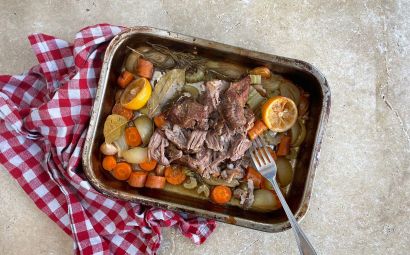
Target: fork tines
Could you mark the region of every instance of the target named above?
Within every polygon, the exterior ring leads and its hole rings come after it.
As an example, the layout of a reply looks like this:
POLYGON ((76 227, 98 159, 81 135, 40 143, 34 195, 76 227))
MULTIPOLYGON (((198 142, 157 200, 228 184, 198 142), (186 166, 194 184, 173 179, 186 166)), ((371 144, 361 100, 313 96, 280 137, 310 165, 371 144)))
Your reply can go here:
POLYGON ((263 167, 271 163, 274 163, 274 160, 269 151, 267 146, 266 145, 263 140, 258 137, 256 137, 252 142, 252 149, 250 150, 250 154, 256 167, 259 171, 259 168, 263 167))

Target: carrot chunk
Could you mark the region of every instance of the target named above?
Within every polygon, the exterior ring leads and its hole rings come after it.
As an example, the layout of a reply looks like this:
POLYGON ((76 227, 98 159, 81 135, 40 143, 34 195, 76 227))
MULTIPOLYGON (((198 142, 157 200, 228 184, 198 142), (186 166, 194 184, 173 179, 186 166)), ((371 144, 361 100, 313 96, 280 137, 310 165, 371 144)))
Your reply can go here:
POLYGON ((113 177, 117 179, 118 180, 127 180, 129 177, 132 171, 132 169, 131 165, 125 162, 121 162, 116 165, 112 172, 113 177))
POLYGON ((282 135, 280 142, 278 146, 277 152, 277 156, 285 156, 289 153, 290 147, 291 137, 286 135, 284 135, 283 137, 282 135))
POLYGON ((147 171, 151 171, 155 169, 157 165, 157 161, 153 159, 152 160, 145 162, 139 164, 139 167, 144 170, 147 171))
POLYGON ((102 162, 102 166, 105 170, 109 171, 113 170, 116 166, 117 165, 116 158, 113 156, 105 156, 102 162))
POLYGON ((142 142, 142 140, 137 128, 135 127, 129 127, 125 129, 125 138, 126 142, 129 146, 134 147, 139 146, 142 142))
POLYGON ((262 120, 256 120, 253 127, 248 131, 248 135, 251 140, 253 140, 260 135, 265 131, 267 130, 267 127, 262 120))
POLYGON ((139 171, 137 172, 132 172, 128 180, 128 184, 133 187, 138 187, 136 188, 144 187, 147 178, 147 174, 148 173, 139 171))
POLYGON ((137 75, 138 75, 145 78, 149 80, 152 78, 154 66, 153 65, 151 62, 142 58, 140 58, 137 65, 136 70, 137 75))
POLYGON ((186 175, 184 171, 179 167, 173 166, 175 167, 167 166, 164 174, 166 179, 168 183, 175 185, 177 185, 181 184, 185 181, 186 177, 186 175))
POLYGON ((123 71, 119 77, 118 78, 117 83, 121 88, 125 88, 134 78, 133 74, 132 73, 127 71, 123 71))
POLYGON ((232 192, 230 188, 226 186, 219 185, 219 186, 214 187, 211 192, 210 197, 212 201, 218 204, 224 204, 230 201, 230 200, 232 196, 232 192))
POLYGON ((165 187, 166 181, 165 177, 152 175, 148 175, 146 179, 145 186, 145 187, 149 188, 162 189, 165 187))

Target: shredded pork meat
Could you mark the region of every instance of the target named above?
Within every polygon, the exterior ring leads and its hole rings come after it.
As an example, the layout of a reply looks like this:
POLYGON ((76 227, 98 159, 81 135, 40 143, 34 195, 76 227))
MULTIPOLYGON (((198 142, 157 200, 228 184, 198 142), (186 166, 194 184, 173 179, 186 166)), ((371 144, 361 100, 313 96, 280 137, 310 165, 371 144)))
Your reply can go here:
POLYGON ((165 112, 168 125, 164 127, 162 131, 155 131, 148 146, 150 158, 157 160, 161 164, 167 165, 172 162, 190 167, 204 178, 219 177, 230 180, 243 178, 244 173, 241 167, 241 159, 252 143, 247 139, 246 132, 252 127, 255 118, 252 111, 245 106, 249 94, 250 78, 247 77, 238 82, 229 84, 225 81, 217 80, 209 81, 204 84, 205 90, 199 97, 197 101, 192 98, 182 96, 165 112), (234 169, 226 169, 227 164, 237 167, 234 169))

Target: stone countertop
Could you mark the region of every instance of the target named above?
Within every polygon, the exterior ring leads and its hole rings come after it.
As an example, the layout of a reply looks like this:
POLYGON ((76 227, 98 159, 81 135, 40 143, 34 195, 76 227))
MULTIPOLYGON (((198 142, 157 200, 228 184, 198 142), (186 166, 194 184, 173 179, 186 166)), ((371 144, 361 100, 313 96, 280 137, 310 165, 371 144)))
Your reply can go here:
MULTIPOLYGON (((177 1, 164 0, 140 1, 99 1, 47 1, 46 5, 35 4, 31 1, 19 1, 3 0, 0 4, 0 73, 19 73, 37 63, 25 36, 33 32, 43 32, 71 41, 76 31, 85 26, 103 22, 127 26, 147 25, 250 49, 300 59, 311 63, 321 70, 330 84, 332 95, 332 107, 318 167, 309 211, 301 224, 320 254, 408 254, 410 247, 410 158, 409 122, 410 118, 410 18, 410 3, 404 0, 386 1, 271 1, 244 0, 240 1, 203 1, 195 4, 189 0, 177 1)), ((72 239, 62 231, 38 209, 6 171, 0 169, 0 254, 72 254, 72 239)), ((291 230, 276 234, 265 233, 220 223, 214 234, 202 246, 196 247, 174 229, 165 229, 160 254, 298 254, 291 230)))

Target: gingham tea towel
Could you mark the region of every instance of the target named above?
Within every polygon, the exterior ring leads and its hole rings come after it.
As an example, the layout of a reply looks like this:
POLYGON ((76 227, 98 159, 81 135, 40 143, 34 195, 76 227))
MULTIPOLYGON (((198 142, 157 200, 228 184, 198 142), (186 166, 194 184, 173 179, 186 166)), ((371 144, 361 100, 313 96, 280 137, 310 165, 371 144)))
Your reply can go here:
POLYGON ((161 243, 161 227, 176 226, 184 236, 188 237, 196 244, 202 244, 217 226, 214 221, 180 214, 170 211, 154 208, 143 209, 138 203, 131 203, 109 198, 97 192, 86 179, 81 169, 81 156, 90 116, 91 109, 95 95, 104 52, 109 41, 125 28, 106 24, 101 24, 85 28, 76 34, 73 44, 45 34, 34 34, 29 36, 29 40, 40 64, 20 75, 0 75, 0 162, 15 179, 36 205, 74 239, 74 248, 76 254, 155 254, 161 243))

